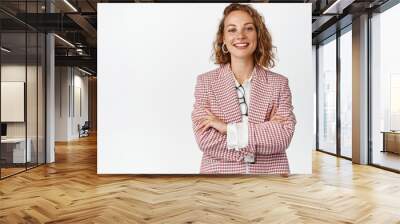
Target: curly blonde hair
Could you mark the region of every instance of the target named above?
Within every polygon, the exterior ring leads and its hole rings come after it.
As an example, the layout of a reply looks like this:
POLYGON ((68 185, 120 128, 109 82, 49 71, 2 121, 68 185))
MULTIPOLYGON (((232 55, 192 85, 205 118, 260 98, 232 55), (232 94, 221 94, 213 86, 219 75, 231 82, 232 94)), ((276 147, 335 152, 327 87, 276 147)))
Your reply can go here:
POLYGON ((218 31, 215 40, 213 44, 213 55, 215 64, 223 64, 230 63, 231 60, 230 53, 224 54, 222 50, 225 18, 232 12, 238 10, 246 12, 253 18, 254 24, 256 28, 257 36, 257 46, 253 55, 255 64, 257 64, 267 68, 271 68, 275 66, 275 58, 273 50, 272 39, 270 34, 264 23, 264 19, 254 8, 249 5, 233 3, 224 8, 223 17, 220 22, 218 27, 218 31))

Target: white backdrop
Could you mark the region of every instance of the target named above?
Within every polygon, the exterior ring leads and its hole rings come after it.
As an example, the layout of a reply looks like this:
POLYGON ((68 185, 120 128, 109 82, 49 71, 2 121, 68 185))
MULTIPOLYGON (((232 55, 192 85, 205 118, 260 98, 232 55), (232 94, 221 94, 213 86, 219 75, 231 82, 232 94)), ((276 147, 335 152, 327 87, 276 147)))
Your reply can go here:
MULTIPOLYGON (((194 100, 194 88, 197 75, 216 68, 211 59, 212 43, 215 37, 218 23, 227 4, 207 4, 201 3, 165 4, 145 3, 139 4, 106 3, 98 5, 98 160, 98 174, 198 174, 202 155, 196 143, 192 129, 191 116, 194 100)), ((291 144, 287 152, 292 173, 311 173, 312 159, 311 151, 315 145, 313 126, 315 81, 312 70, 311 23, 311 4, 276 4, 258 3, 253 5, 264 17, 273 39, 273 43, 277 48, 278 64, 273 70, 288 77, 293 97, 294 110, 297 120, 296 130, 291 144)))

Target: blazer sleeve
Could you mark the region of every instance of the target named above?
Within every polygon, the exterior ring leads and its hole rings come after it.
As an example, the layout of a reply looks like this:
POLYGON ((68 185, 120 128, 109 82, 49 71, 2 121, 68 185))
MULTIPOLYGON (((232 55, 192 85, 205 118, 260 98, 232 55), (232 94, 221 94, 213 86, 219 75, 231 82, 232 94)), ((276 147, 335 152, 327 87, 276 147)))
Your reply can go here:
POLYGON ((288 82, 288 79, 285 77, 281 85, 276 111, 276 115, 286 118, 288 119, 284 122, 280 123, 271 121, 267 121, 262 123, 257 124, 249 122, 249 144, 251 147, 256 149, 256 154, 274 154, 284 152, 288 147, 290 143, 294 133, 296 123, 296 119, 293 110, 292 100, 291 93, 288 82))
POLYGON ((215 158, 220 160, 227 161, 239 161, 243 159, 243 153, 235 150, 231 150, 227 148, 227 136, 218 132, 215 128, 210 128, 203 132, 200 130, 199 126, 202 120, 207 114, 205 108, 210 108, 208 91, 207 86, 204 80, 200 74, 197 79, 194 96, 195 96, 195 102, 193 108, 192 114, 191 114, 193 130, 194 132, 196 141, 199 147, 202 152, 215 158))

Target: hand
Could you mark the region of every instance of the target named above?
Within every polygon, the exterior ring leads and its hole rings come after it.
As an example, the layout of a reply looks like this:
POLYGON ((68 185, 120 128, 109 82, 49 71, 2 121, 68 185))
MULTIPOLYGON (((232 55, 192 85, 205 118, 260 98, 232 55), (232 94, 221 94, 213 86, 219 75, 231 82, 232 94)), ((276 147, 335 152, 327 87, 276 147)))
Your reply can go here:
POLYGON ((214 128, 222 134, 226 134, 227 130, 227 124, 222 121, 210 112, 209 110, 205 109, 208 115, 202 119, 202 122, 200 123, 199 130, 200 128, 202 133, 203 132, 207 130, 209 127, 214 128))
POLYGON ((276 115, 276 106, 274 105, 272 109, 270 119, 269 121, 280 123, 282 123, 288 120, 286 119, 288 118, 280 116, 276 115))

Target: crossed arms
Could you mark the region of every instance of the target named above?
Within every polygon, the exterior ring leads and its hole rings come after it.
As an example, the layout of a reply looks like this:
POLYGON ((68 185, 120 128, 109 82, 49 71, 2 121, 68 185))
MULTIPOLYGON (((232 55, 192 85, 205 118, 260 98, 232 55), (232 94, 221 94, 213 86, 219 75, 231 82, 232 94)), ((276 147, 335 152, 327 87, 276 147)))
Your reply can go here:
POLYGON ((248 137, 249 141, 247 147, 243 148, 239 151, 228 149, 227 144, 227 140, 226 129, 223 128, 225 123, 209 112, 209 105, 208 86, 202 76, 198 76, 195 89, 195 101, 192 113, 192 120, 195 137, 201 151, 217 159, 225 161, 241 161, 246 153, 253 153, 257 155, 262 154, 274 154, 284 152, 288 147, 293 136, 296 122, 291 99, 291 92, 289 87, 287 78, 284 79, 280 87, 278 103, 271 114, 270 120, 258 124, 250 122, 248 124, 248 137))

